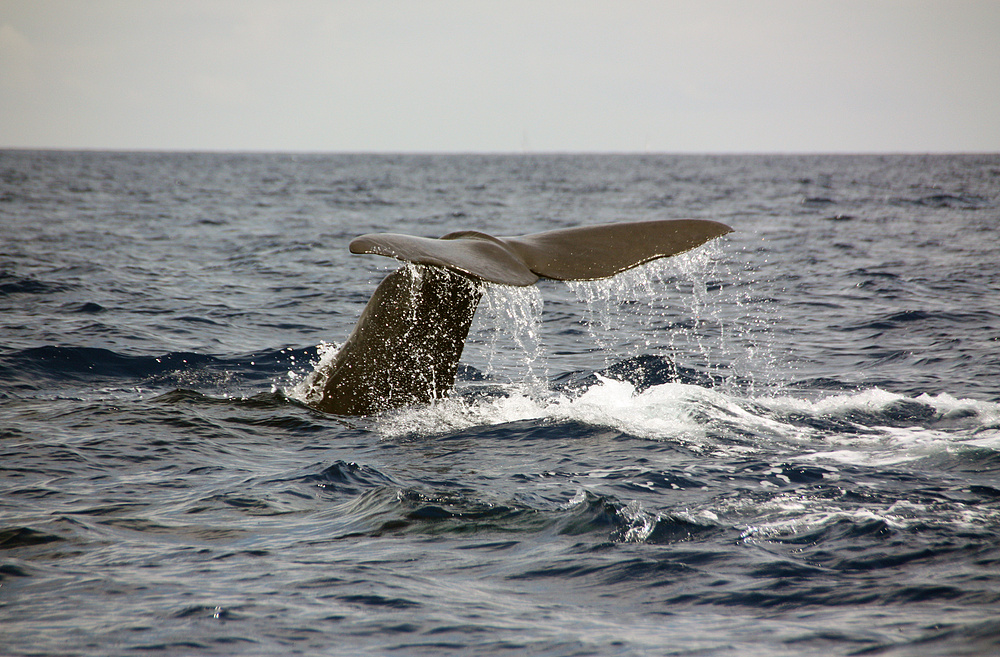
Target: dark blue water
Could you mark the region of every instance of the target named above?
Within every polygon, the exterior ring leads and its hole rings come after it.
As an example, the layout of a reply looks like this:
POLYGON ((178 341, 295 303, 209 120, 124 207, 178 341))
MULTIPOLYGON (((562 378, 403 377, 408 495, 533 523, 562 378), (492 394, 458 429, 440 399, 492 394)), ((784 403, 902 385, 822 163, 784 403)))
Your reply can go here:
POLYGON ((0 152, 0 649, 3 655, 233 654, 836 655, 987 655, 1000 648, 1000 156, 416 156, 5 152, 0 152), (466 227, 507 236, 593 222, 703 217, 729 223, 736 232, 689 254, 651 264, 608 281, 489 289, 477 315, 453 398, 368 418, 340 418, 316 412, 302 402, 315 364, 345 338, 390 260, 347 253, 350 238, 383 230, 435 236, 466 227))

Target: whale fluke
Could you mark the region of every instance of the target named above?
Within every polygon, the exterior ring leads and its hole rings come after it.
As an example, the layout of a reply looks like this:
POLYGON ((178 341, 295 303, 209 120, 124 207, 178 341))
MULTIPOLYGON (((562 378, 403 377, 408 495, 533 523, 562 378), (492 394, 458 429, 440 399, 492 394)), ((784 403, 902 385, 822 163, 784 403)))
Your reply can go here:
POLYGON ((591 280, 609 277, 649 261, 678 254, 732 231, 728 225, 708 220, 660 220, 567 228, 517 237, 495 237, 476 231, 453 232, 436 239, 389 233, 364 235, 351 241, 351 253, 383 255, 412 263, 443 267, 488 282, 518 286, 532 285, 540 278, 560 280, 591 280))
POLYGON ((352 253, 382 255, 417 264, 442 267, 482 281, 515 286, 528 286, 538 281, 540 277, 530 270, 525 262, 504 240, 474 231, 463 231, 449 234, 437 239, 390 233, 364 235, 352 241, 349 248, 352 253))
POLYGON ((453 387, 458 363, 482 292, 481 282, 527 287, 542 278, 561 280, 590 280, 608 277, 652 260, 682 253, 733 230, 724 224, 706 220, 663 220, 577 227, 514 237, 495 237, 475 231, 452 232, 438 239, 388 233, 363 235, 350 243, 351 252, 386 256, 421 266, 402 268, 388 275, 374 292, 349 338, 337 353, 328 369, 318 374, 323 396, 313 405, 321 411, 344 415, 364 415, 415 403, 426 403, 442 397, 453 387))

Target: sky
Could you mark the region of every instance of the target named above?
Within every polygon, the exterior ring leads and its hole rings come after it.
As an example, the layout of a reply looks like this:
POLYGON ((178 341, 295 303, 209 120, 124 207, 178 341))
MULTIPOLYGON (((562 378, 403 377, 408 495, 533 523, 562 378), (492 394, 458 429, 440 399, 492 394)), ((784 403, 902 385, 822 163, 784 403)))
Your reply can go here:
POLYGON ((1000 0, 122 0, 0 0, 0 148, 354 152, 1000 152, 1000 0))

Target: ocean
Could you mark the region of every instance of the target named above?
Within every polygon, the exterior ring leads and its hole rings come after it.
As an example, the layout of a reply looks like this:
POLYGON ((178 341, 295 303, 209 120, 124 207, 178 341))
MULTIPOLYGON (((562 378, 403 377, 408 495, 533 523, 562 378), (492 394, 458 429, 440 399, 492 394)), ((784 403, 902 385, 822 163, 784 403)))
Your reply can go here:
POLYGON ((6 656, 205 655, 989 655, 1000 648, 1000 155, 455 155, 76 152, 6 150, 0 154, 0 649, 6 656), (464 228, 507 236, 596 223, 674 218, 721 220, 735 231, 688 253, 647 264, 608 280, 485 289, 450 398, 367 417, 328 416, 303 403, 317 363, 345 339, 377 283, 399 265, 386 257, 349 255, 347 243, 365 232, 396 232, 433 237, 464 228))

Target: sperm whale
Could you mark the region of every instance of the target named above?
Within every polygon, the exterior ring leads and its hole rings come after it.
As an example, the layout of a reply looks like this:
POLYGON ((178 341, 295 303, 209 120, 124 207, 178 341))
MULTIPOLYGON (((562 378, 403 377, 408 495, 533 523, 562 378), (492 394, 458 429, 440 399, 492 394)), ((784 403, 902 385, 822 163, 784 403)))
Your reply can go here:
POLYGON ((603 279, 656 259, 676 255, 733 231, 728 225, 708 220, 661 220, 584 226, 513 237, 496 237, 475 231, 458 231, 436 238, 387 233, 361 235, 349 244, 351 253, 381 255, 419 266, 403 267, 389 274, 377 287, 352 332, 317 380, 323 393, 313 405, 321 411, 341 415, 365 415, 444 397, 454 385, 458 364, 485 283, 527 287, 542 278, 566 281, 603 279))

